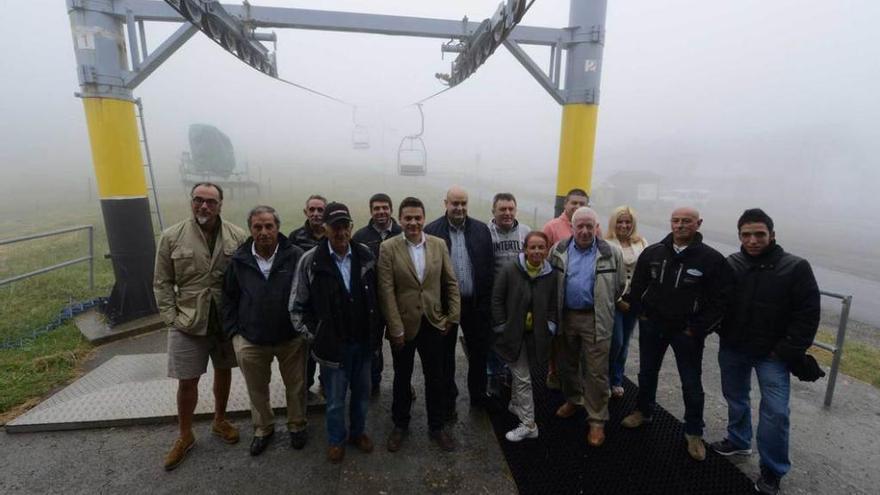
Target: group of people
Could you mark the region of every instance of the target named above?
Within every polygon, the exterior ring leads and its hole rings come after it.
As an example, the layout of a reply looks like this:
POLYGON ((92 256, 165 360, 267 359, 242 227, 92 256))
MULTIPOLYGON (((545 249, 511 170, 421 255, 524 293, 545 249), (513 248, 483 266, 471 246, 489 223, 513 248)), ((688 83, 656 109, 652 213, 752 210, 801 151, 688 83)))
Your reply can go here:
POLYGON ((505 435, 511 443, 539 437, 532 391, 532 369, 547 369, 546 382, 565 397, 555 416, 569 419, 583 408, 587 419, 586 443, 595 448, 604 444, 609 400, 623 396, 623 377, 631 333, 639 324, 639 389, 636 409, 621 421, 625 428, 637 428, 651 422, 660 370, 667 347, 673 347, 685 404, 685 444, 692 459, 705 460, 702 373, 704 338, 716 331, 721 337, 718 361, 729 414, 727 438, 709 445, 723 455, 751 454, 752 435, 750 400, 751 369, 757 372, 762 399, 757 439, 762 474, 754 486, 763 493, 776 493, 788 468, 789 374, 814 380, 821 371, 806 353, 819 324, 819 291, 808 262, 784 251, 775 241, 773 220, 760 209, 745 210, 737 224, 742 250, 726 258, 702 241, 700 212, 690 207, 678 208, 671 213, 671 233, 653 245, 638 234, 636 212, 625 205, 614 210, 604 233, 586 192, 575 188, 565 197, 564 212, 536 231, 517 221, 517 200, 510 192, 495 195, 488 225, 468 215, 468 192, 457 186, 446 191, 444 215, 427 224, 424 203, 411 196, 398 203, 396 221, 391 197, 381 193, 370 197, 370 222, 356 232, 348 206, 312 194, 305 203, 306 224, 284 237, 278 213, 270 206, 255 206, 247 216, 248 233, 220 217, 224 191, 214 183, 199 183, 191 191, 192 217, 164 231, 158 246, 154 289, 161 314, 168 325, 169 376, 178 380, 179 435, 165 459, 165 469, 177 468, 196 441, 191 429, 200 377, 213 365, 215 409, 211 432, 230 444, 239 441, 239 431, 225 417, 232 367, 239 366, 250 397, 253 427, 250 455, 261 454, 275 435, 269 393, 272 360, 277 360, 287 399, 287 427, 292 448, 301 450, 307 442, 306 402, 317 369, 326 404, 327 459, 342 462, 347 444, 368 453, 375 447, 365 428, 370 395, 378 392, 383 369, 382 340, 389 340, 393 364, 392 430, 385 444, 390 453, 401 449, 407 437, 415 391, 411 383, 416 352, 424 375, 424 400, 430 437, 444 452, 457 449, 450 425, 457 420, 456 348, 460 327, 467 358, 467 391, 471 408, 487 408, 496 403, 500 377, 509 369, 511 394, 508 409, 520 423, 505 435))

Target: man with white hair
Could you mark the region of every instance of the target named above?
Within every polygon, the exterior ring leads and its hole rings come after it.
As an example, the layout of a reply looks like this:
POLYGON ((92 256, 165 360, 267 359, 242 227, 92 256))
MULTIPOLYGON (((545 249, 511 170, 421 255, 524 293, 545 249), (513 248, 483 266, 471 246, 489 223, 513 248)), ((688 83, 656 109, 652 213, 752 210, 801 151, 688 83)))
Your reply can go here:
POLYGON ((639 344, 640 361, 638 401, 635 410, 621 422, 625 428, 636 428, 651 422, 656 396, 659 373, 667 347, 672 347, 680 377, 685 409, 685 433, 688 453, 694 460, 704 461, 706 453, 702 439, 703 429, 704 394, 701 379, 704 338, 717 329, 723 316, 729 279, 729 268, 723 255, 702 242, 702 236, 698 231, 702 222, 698 211, 690 206, 674 209, 670 220, 672 232, 661 241, 646 248, 639 257, 631 281, 631 290, 624 298, 640 317, 639 344))
POLYGON ((559 312, 557 316, 560 327, 556 361, 560 382, 566 401, 556 412, 557 417, 568 418, 574 414, 579 405, 587 410, 589 428, 586 443, 597 448, 605 441, 604 424, 608 420, 609 380, 609 354, 614 321, 615 303, 623 293, 626 282, 626 274, 621 251, 598 237, 596 233, 599 224, 597 212, 588 207, 580 207, 572 214, 573 237, 559 241, 553 248, 550 257, 550 264, 562 273, 558 289, 559 312))

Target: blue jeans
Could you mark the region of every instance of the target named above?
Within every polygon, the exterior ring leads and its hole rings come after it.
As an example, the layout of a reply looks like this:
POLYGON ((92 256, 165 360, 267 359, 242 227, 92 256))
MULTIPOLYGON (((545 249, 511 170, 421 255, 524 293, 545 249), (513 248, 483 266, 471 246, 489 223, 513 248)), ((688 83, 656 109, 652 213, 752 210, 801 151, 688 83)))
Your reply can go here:
POLYGON ((761 465, 780 478, 790 470, 789 449, 789 420, 790 376, 786 363, 776 358, 756 358, 722 345, 718 354, 722 383, 722 391, 728 405, 728 438, 738 449, 748 449, 751 445, 752 431, 750 395, 751 377, 752 368, 756 372, 761 396, 759 408, 759 419, 756 439, 761 465))
POLYGON ((321 365, 321 374, 326 400, 326 425, 329 445, 338 446, 343 445, 348 437, 355 438, 364 433, 367 411, 369 403, 371 380, 371 369, 372 353, 366 344, 356 343, 345 343, 343 347, 343 357, 340 369, 321 365), (350 431, 346 431, 345 420, 345 409, 346 395, 350 387, 351 391, 349 410, 350 431))
POLYGON ((701 381, 704 340, 702 336, 692 337, 685 334, 683 329, 665 330, 662 324, 644 319, 639 321, 640 328, 639 339, 640 362, 638 399, 636 409, 640 411, 647 417, 651 416, 655 405, 659 371, 667 348, 672 346, 680 378, 685 408, 685 432, 691 435, 702 436, 704 425, 703 419, 704 401, 704 394, 701 381))
POLYGON ((614 324, 609 359, 609 379, 611 387, 622 386, 626 360, 628 353, 630 338, 638 319, 636 314, 632 311, 625 313, 615 310, 614 324))

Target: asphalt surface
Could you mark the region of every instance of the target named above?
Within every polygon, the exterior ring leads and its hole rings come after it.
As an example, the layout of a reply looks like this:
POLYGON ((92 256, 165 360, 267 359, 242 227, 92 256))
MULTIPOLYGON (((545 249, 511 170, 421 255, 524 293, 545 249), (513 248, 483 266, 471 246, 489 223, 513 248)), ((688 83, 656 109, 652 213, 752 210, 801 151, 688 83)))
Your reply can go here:
MULTIPOLYGON (((292 451, 281 434, 260 458, 247 455, 250 438, 249 417, 233 420, 242 430, 242 442, 230 447, 209 435, 209 421, 198 421, 195 427, 197 446, 178 469, 167 474, 162 468, 162 458, 176 436, 175 424, 163 424, 63 432, 0 435, 0 493, 268 493, 388 494, 403 493, 516 493, 516 488, 485 413, 468 408, 466 392, 459 397, 459 421, 452 429, 460 445, 456 453, 443 453, 428 440, 420 372, 414 374, 418 400, 414 405, 411 432, 402 450, 391 455, 383 447, 390 428, 390 358, 386 349, 386 365, 381 394, 371 405, 367 427, 378 448, 370 455, 349 448, 343 464, 333 466, 326 461, 326 441, 322 413, 310 414, 309 443, 303 451, 292 451)), ((791 456, 793 468, 783 482, 783 494, 874 494, 880 484, 880 444, 877 435, 880 424, 880 392, 871 386, 840 374, 831 408, 823 407, 826 379, 811 384, 792 380, 791 456)), ((706 441, 723 438, 726 424, 726 405, 721 395, 717 359, 717 338, 709 337, 704 357, 706 441)), ((101 346, 87 367, 93 368, 115 355, 164 351, 164 333, 157 333, 101 346)), ((683 413, 680 386, 671 352, 665 361, 658 392, 658 403, 681 419, 683 413)), ((731 460, 751 478, 758 474, 758 454, 731 460)), ((626 373, 636 382, 638 349, 635 334, 626 373)), ((463 355, 459 355, 459 384, 465 384, 463 355)), ((755 426, 757 422, 757 396, 753 396, 755 426)), ((278 419, 280 433, 283 419, 278 419)))

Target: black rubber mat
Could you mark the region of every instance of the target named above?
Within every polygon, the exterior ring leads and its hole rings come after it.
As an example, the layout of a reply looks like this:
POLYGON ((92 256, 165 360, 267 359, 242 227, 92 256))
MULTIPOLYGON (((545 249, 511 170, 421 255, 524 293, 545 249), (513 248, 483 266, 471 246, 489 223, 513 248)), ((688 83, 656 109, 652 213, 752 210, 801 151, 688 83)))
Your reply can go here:
MULTIPOLYGON (((504 408, 490 416, 495 433, 521 494, 720 494, 739 494, 754 493, 753 483, 728 460, 707 448, 707 459, 702 462, 693 461, 687 454, 682 423, 662 408, 655 411, 652 423, 635 430, 629 430, 620 426, 621 419, 633 409, 636 401, 637 387, 627 379, 625 385, 626 395, 621 399, 612 399, 609 406, 610 420, 606 426, 606 442, 599 448, 589 447, 586 442, 587 427, 585 413, 582 409, 571 418, 562 419, 555 417, 555 411, 564 402, 561 393, 547 389, 543 379, 532 379, 539 437, 517 443, 508 442, 503 435, 518 424, 518 420, 504 408)), ((536 378, 545 376, 544 370, 531 370, 536 378)))

